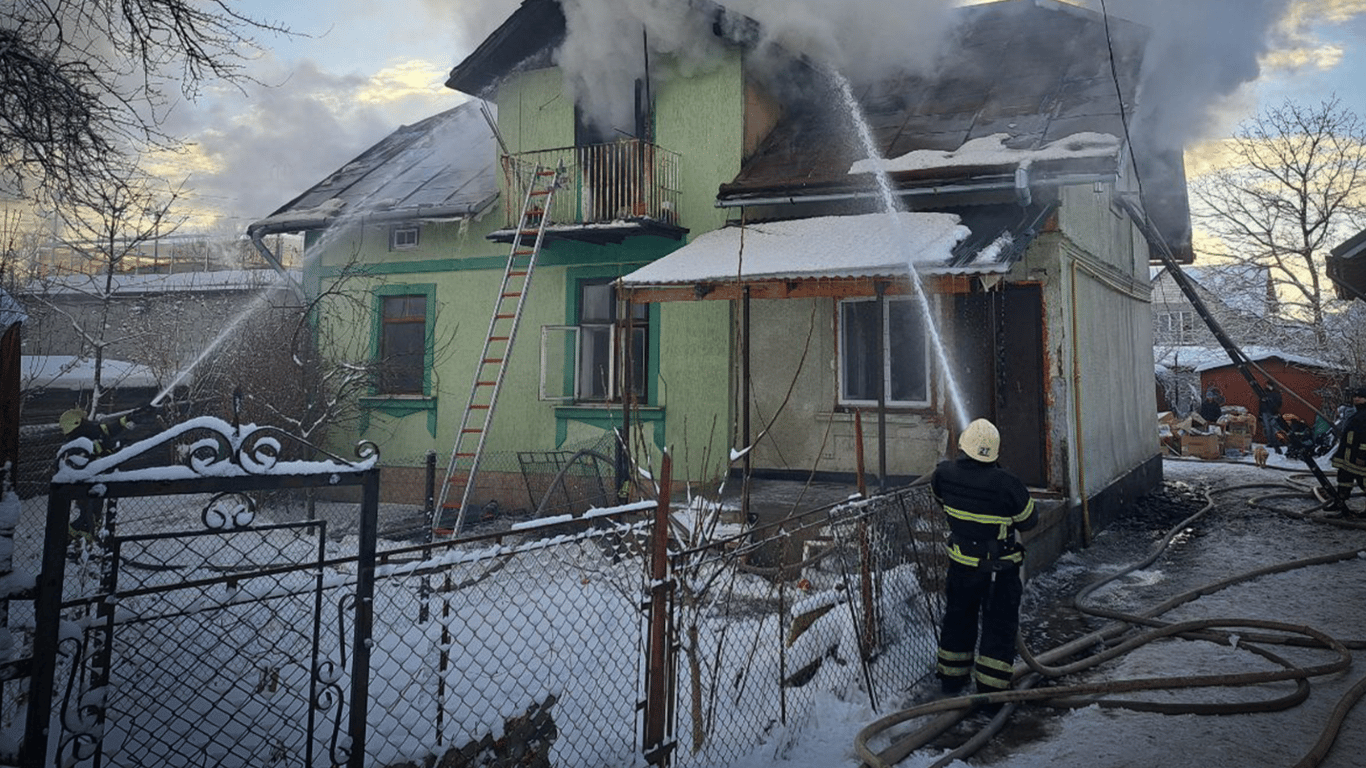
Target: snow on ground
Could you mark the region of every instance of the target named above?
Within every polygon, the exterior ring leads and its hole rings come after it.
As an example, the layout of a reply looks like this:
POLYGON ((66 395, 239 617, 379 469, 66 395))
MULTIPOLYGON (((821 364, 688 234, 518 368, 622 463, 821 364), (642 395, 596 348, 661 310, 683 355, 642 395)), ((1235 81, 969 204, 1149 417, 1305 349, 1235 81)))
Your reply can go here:
MULTIPOLYGON (((950 767, 1039 768, 1201 765, 1206 768, 1294 765, 1313 747, 1339 698, 1366 675, 1359 663, 1342 673, 1312 678, 1307 701, 1282 712, 1214 716, 1170 715, 1091 707, 1066 711, 1027 705, 1016 712, 1007 730, 982 752, 950 767)), ((1122 610, 1139 611, 1189 589, 1266 566, 1317 555, 1366 547, 1366 526, 1355 528, 1293 517, 1315 506, 1306 489, 1314 482, 1305 464, 1272 454, 1268 469, 1258 469, 1249 459, 1230 463, 1168 459, 1163 466, 1167 482, 1214 489, 1215 508, 1177 537, 1161 558, 1098 591, 1093 602, 1122 610)), ((1355 558, 1263 577, 1202 597, 1163 616, 1169 620, 1222 617, 1266 619, 1311 626, 1342 640, 1362 639, 1366 622, 1366 558, 1355 558)), ((824 768, 859 765, 853 747, 856 734, 870 722, 893 711, 871 711, 857 690, 830 696, 810 722, 793 724, 778 738, 737 765, 824 768)), ((1266 671, 1277 666, 1247 651, 1202 642, 1173 639, 1150 644, 1067 682, 1266 671)), ((1026 599, 1061 582, 1083 586, 1144 558, 1161 534, 1155 527, 1122 526, 1099 534, 1090 548, 1065 555, 1054 567, 1031 578, 1026 599)), ((1156 701, 1245 701, 1272 698, 1294 688, 1284 681, 1236 689, 1185 689, 1132 695, 1156 701)), ((1366 748, 1366 706, 1350 712, 1336 743, 1320 765, 1335 768, 1359 765, 1366 748)), ((1303 666, 1326 663, 1333 655, 1319 650, 1277 648, 1272 650, 1303 666)), ((925 768, 941 760, 949 748, 928 746, 897 764, 906 768, 925 768)), ((1039 619, 1025 610, 1025 624, 1039 619)), ((1360 495, 1351 504, 1361 510, 1360 495)))

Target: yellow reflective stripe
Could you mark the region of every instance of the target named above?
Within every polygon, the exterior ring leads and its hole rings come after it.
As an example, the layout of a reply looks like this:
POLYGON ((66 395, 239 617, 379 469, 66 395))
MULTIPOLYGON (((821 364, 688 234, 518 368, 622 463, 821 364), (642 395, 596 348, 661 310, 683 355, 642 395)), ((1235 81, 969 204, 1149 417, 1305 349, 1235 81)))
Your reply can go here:
POLYGON ((1022 511, 1011 520, 1015 523, 1020 523, 1027 519, 1032 513, 1034 509, 1034 501, 1032 497, 1030 497, 1023 511, 1022 511))
POLYGON ((946 650, 942 648, 938 650, 938 657, 943 660, 954 661, 963 661, 972 660, 974 655, 972 652, 955 652, 946 650))
MULTIPOLYGON (((962 553, 956 544, 948 547, 948 555, 950 559, 961 564, 973 567, 978 567, 982 562, 981 558, 970 556, 962 553)), ((1023 563, 1023 551, 1016 551, 1005 555, 999 559, 1016 563, 1023 563)))
POLYGON ((996 515, 981 514, 969 512, 946 506, 944 506, 945 512, 950 516, 965 521, 990 525, 1007 526, 1014 522, 1014 518, 996 515))
POLYGON ((977 663, 979 667, 984 666, 996 670, 1005 672, 1009 674, 1013 674, 1013 665, 1009 663, 989 657, 983 656, 977 656, 977 663))
POLYGON ((1008 688, 1010 684, 1010 677, 1003 678, 986 672, 979 668, 975 671, 974 676, 979 682, 992 687, 1002 689, 1008 688))
POLYGON ((966 677, 970 675, 971 670, 969 665, 949 665, 941 662, 936 665, 936 671, 946 676, 953 677, 966 677))

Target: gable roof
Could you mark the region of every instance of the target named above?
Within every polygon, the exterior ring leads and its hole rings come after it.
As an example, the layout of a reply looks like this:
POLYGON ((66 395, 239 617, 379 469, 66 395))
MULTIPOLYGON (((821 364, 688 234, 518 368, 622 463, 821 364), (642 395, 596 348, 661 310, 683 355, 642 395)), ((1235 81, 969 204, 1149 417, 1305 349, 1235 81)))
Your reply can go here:
POLYGON ((1331 250, 1326 262, 1326 273, 1335 285, 1338 299, 1356 299, 1366 301, 1366 229, 1331 250))
POLYGON ((446 219, 474 215, 486 209, 497 198, 496 138, 481 113, 483 102, 472 100, 409 126, 403 126, 264 219, 252 224, 249 230, 255 235, 326 228, 335 222, 355 216, 384 220, 446 219))

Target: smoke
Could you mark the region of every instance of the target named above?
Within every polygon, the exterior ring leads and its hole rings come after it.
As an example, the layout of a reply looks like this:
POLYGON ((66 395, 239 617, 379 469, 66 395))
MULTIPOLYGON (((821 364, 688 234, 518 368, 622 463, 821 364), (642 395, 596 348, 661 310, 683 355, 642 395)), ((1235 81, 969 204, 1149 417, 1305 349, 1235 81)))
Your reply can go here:
MULTIPOLYGON (((657 82, 676 74, 688 74, 703 70, 719 59, 722 43, 713 32, 716 5, 677 0, 563 0, 568 32, 556 62, 564 72, 571 93, 590 119, 607 134, 630 131, 634 119, 635 82, 644 78, 648 66, 651 80, 657 82)), ((758 22, 759 37, 749 54, 759 70, 765 70, 765 57, 803 55, 820 65, 830 66, 857 83, 885 72, 925 70, 933 65, 952 27, 954 0, 919 0, 913 4, 899 0, 720 0, 720 5, 733 14, 726 21, 736 26, 744 16, 758 22)))

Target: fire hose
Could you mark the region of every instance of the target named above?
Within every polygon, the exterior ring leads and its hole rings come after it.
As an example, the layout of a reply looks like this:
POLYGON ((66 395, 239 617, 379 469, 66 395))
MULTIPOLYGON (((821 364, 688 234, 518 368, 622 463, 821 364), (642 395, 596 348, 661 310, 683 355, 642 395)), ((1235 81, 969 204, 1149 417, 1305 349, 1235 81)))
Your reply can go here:
MULTIPOLYGON (((1080 612, 1112 621, 1099 629, 1035 656, 1017 634, 1022 662, 1016 665, 1014 688, 1008 691, 946 698, 913 706, 880 718, 861 729, 855 738, 855 750, 864 764, 873 768, 891 767, 957 724, 980 704, 1002 704, 1000 711, 973 737, 931 765, 937 768, 972 755, 1001 731, 1018 702, 1031 701, 1062 709, 1094 705, 1169 714, 1228 714, 1277 711, 1299 705, 1309 696, 1309 678, 1341 672, 1351 667, 1351 648, 1366 648, 1366 640, 1342 641, 1311 627, 1267 620, 1223 618, 1166 623, 1157 617, 1195 599, 1267 575, 1366 556, 1366 548, 1355 548, 1260 568, 1183 592, 1137 615, 1090 606, 1085 599, 1101 587, 1155 562, 1181 532, 1215 507, 1209 494, 1274 484, 1256 484, 1204 491, 1205 506, 1170 529, 1142 560, 1087 585, 1073 597, 1073 606, 1080 612), (1035 688, 1040 682, 1086 670, 1168 636, 1228 644, 1252 652, 1282 667, 1276 671, 1235 674, 1145 678, 1035 688), (1162 689, 1247 686, 1276 681, 1295 681, 1295 690, 1277 698, 1235 703, 1175 703, 1078 697, 1162 689), (1299 666, 1260 646, 1277 644, 1329 649, 1336 657, 1316 666, 1299 666), (870 741, 904 722, 933 715, 933 719, 878 751, 869 746, 870 741), (1114 643, 1107 649, 1074 662, 1051 666, 1096 645, 1114 643), (1232 633, 1233 628, 1260 631, 1232 633)), ((1366 693, 1365 677, 1340 697, 1314 745, 1293 767, 1314 768, 1327 756, 1349 711, 1366 693)), ((1328 520, 1344 527, 1366 529, 1362 522, 1328 520)), ((1262 501, 1291 494, 1274 494, 1249 500, 1253 506, 1263 506, 1262 501)), ((1320 505, 1294 516, 1303 517, 1324 507, 1320 505)))

